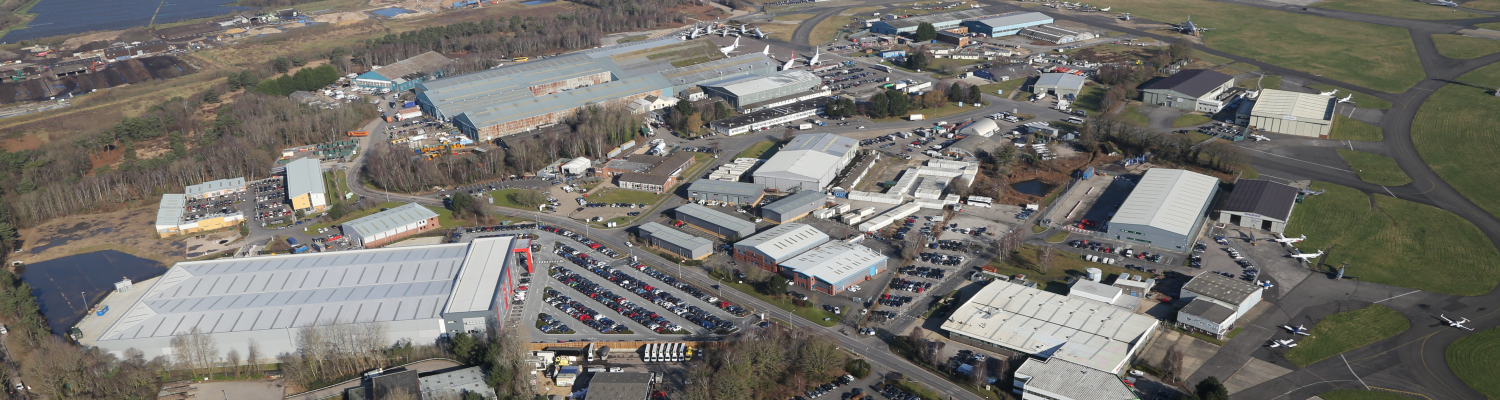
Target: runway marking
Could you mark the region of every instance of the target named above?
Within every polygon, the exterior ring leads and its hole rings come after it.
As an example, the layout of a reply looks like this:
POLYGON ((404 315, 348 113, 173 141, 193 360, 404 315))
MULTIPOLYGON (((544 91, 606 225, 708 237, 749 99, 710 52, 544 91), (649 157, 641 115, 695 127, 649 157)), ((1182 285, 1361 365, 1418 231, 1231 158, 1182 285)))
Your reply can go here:
POLYGON ((1246 147, 1241 147, 1247 150, 1254 151, 1277 157, 1285 158, 1310 164, 1318 166, 1337 170, 1352 173, 1354 172, 1336 167, 1329 166, 1295 158, 1272 153, 1246 147))
POLYGON ((1404 296, 1414 293, 1420 292, 1420 290, 1414 290, 1410 292, 1409 292, 1399 295, 1391 297, 1378 301, 1377 301, 1372 304, 1376 304, 1389 300, 1404 296))
POLYGON ((1292 393, 1302 389, 1308 387, 1315 385, 1327 383, 1346 382, 1352 382, 1349 380, 1338 380, 1336 381, 1326 380, 1324 381, 1311 383, 1291 390, 1274 398, 1279 398, 1288 396, 1292 393))
POLYGON ((1346 358, 1340 353, 1341 360, 1342 358, 1345 363, 1347 368, 1350 370, 1351 374, 1355 376, 1357 380, 1359 380, 1361 384, 1365 386, 1366 390, 1370 390, 1370 387, 1357 375, 1349 364, 1346 358))
POLYGON ((1386 190, 1391 197, 1399 199, 1395 194, 1388 189, 1388 187, 1382 185, 1382 188, 1386 190))
POLYGON ((1355 150, 1354 149, 1352 146, 1352 141, 1350 140, 1346 140, 1346 143, 1351 151, 1355 150))
POLYGON ((1268 177, 1274 179, 1276 179, 1288 182, 1292 182, 1293 180, 1291 179, 1279 177, 1274 176, 1262 173, 1258 175, 1261 177, 1268 177))

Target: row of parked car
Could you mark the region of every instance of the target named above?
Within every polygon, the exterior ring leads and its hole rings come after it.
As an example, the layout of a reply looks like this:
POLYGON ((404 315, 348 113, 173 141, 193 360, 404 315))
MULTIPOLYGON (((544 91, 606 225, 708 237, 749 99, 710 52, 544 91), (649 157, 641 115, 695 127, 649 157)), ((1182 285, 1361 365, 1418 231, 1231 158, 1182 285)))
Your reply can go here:
POLYGON ((905 267, 900 268, 899 272, 907 275, 940 280, 945 278, 946 271, 940 268, 932 267, 917 267, 913 265, 910 265, 905 267))
POLYGON ((838 388, 852 383, 854 379, 853 376, 847 374, 836 378, 832 382, 819 385, 813 387, 804 393, 807 399, 817 398, 825 394, 832 392, 838 388))
POLYGON ((889 285, 890 289, 908 291, 916 293, 921 293, 931 288, 932 284, 931 282, 912 281, 901 278, 893 278, 889 285))
POLYGON ((635 321, 645 327, 659 333, 680 332, 682 328, 659 315, 633 303, 627 299, 606 289, 575 273, 562 266, 553 266, 550 270, 552 277, 562 283, 568 285, 622 315, 635 321))
POLYGON ((962 252, 967 250, 967 242, 954 240, 939 240, 928 243, 928 247, 931 249, 939 249, 953 251, 958 251, 962 252))
POLYGON ((939 265, 956 266, 961 265, 966 259, 966 257, 959 255, 950 255, 938 253, 924 252, 919 255, 921 261, 939 265))
POLYGON ((708 292, 693 285, 680 281, 645 264, 638 263, 632 267, 652 277, 676 288, 690 295, 698 298, 738 317, 744 317, 750 315, 750 311, 727 301, 719 299, 708 292))
POLYGON ((553 289, 547 288, 544 293, 544 301, 566 314, 573 317, 582 323, 602 333, 622 333, 629 328, 618 324, 606 317, 602 317, 598 312, 553 289))
POLYGON ((573 239, 583 245, 599 252, 611 258, 618 259, 622 257, 619 253, 585 236, 562 228, 544 226, 540 229, 573 239))
POLYGON ((891 307, 900 307, 913 301, 913 298, 909 296, 895 296, 887 294, 882 294, 879 300, 879 304, 891 307))
POLYGON ((543 313, 539 315, 539 321, 543 324, 539 329, 545 333, 555 333, 562 334, 575 333, 567 325, 560 323, 562 322, 548 314, 543 313))

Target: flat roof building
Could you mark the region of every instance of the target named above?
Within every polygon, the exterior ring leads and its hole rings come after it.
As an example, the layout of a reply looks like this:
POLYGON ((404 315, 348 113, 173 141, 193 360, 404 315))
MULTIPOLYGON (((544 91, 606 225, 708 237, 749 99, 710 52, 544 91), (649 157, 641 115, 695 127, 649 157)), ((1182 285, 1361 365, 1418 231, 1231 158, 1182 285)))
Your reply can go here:
POLYGON ((733 237, 747 237, 755 233, 755 224, 751 222, 733 216, 695 203, 689 203, 674 209, 677 219, 701 229, 712 234, 728 238, 733 237))
POLYGON ((982 288, 949 316, 942 326, 952 339, 982 348, 996 348, 1019 352, 1051 361, 1060 360, 1117 375, 1157 331, 1159 321, 1152 317, 1091 301, 1076 299, 1005 281, 994 281, 982 288))
POLYGON ((155 228, 160 238, 210 231, 237 225, 244 221, 243 213, 232 207, 227 208, 228 212, 213 212, 197 215, 190 215, 186 210, 189 200, 184 194, 164 194, 159 206, 155 224, 155 228))
POLYGON ((650 394, 653 373, 640 372, 609 372, 605 373, 595 373, 589 382, 588 400, 647 400, 650 394))
POLYGON ((1332 96, 1268 89, 1263 89, 1252 105, 1248 124, 1258 130, 1301 136, 1327 138, 1332 124, 1336 101, 1332 96))
POLYGON ((242 177, 237 178, 225 179, 211 181, 196 185, 190 185, 185 188, 185 197, 192 199, 204 199, 244 192, 246 189, 246 180, 242 177))
POLYGON ((720 97, 724 99, 732 106, 737 108, 778 98, 811 91, 821 85, 821 79, 810 72, 798 69, 798 70, 783 71, 776 74, 765 76, 747 76, 716 83, 702 85, 704 92, 710 97, 720 97))
POLYGON ((1218 97, 1234 85, 1234 77, 1216 71, 1205 69, 1192 69, 1180 71, 1168 77, 1153 82, 1142 87, 1142 99, 1144 103, 1170 107, 1186 110, 1213 113, 1220 111, 1226 104, 1218 97))
POLYGON ((1013 391, 1021 396, 1021 400, 1136 400, 1140 397, 1124 384, 1117 375, 1063 360, 1027 358, 1014 373, 1013 391))
POLYGON ((376 89, 387 89, 391 91, 404 91, 412 89, 420 82, 442 78, 453 63, 450 59, 437 52, 431 51, 381 67, 377 67, 355 78, 354 82, 357 87, 376 89))
POLYGON ((839 161, 836 165, 837 169, 841 170, 851 162, 859 151, 859 140, 831 133, 814 133, 794 136, 791 141, 782 147, 780 151, 814 150, 838 157, 839 161))
POLYGON ((1253 283, 1211 273, 1200 273, 1181 288, 1178 301, 1188 301, 1187 305, 1177 313, 1179 325, 1220 337, 1230 332, 1237 320, 1261 301, 1263 294, 1263 288, 1253 283))
POLYGON ((828 196, 820 192, 812 190, 805 190, 783 198, 761 208, 760 212, 762 217, 775 223, 781 224, 791 222, 804 217, 809 213, 826 205, 828 196))
POLYGON ((1035 12, 1023 12, 996 16, 992 17, 965 21, 960 24, 969 28, 969 32, 982 34, 992 37, 1015 35, 1021 30, 1028 27, 1053 23, 1054 19, 1046 14, 1035 12))
POLYGON ((1219 214, 1217 222, 1278 233, 1284 233, 1298 196, 1298 188, 1265 180, 1253 180, 1243 179, 1236 182, 1232 189, 1218 209, 1219 214))
POLYGON ((783 106, 774 107, 710 122, 710 127, 716 131, 727 136, 737 135, 759 130, 763 130, 773 126, 811 118, 817 115, 827 102, 827 98, 818 98, 798 102, 783 106))
POLYGON ((1218 178, 1184 170, 1160 168, 1153 168, 1147 171, 1106 226, 1106 236, 1145 244, 1160 248, 1186 251, 1196 238, 1200 227, 1218 191, 1218 178))
POLYGON ((799 254, 829 241, 830 237, 810 225, 799 223, 789 223, 780 225, 754 235, 735 243, 735 259, 755 265, 769 272, 780 272, 779 264, 799 254))
POLYGON ((982 9, 969 9, 959 11, 940 13, 897 19, 889 19, 876 22, 871 25, 870 30, 874 33, 893 35, 908 33, 915 33, 920 24, 924 22, 931 24, 936 30, 941 31, 956 28, 966 20, 983 18, 990 15, 989 11, 982 9))
POLYGON ((291 162, 286 165, 286 195, 294 210, 310 210, 316 212, 324 210, 327 205, 326 192, 321 167, 319 160, 312 158, 302 158, 291 162))
POLYGON ((380 247, 407 237, 439 228, 438 214, 425 206, 415 203, 409 203, 353 220, 342 225, 342 232, 354 242, 366 248, 380 247))
POLYGON ((783 271, 790 272, 793 277, 793 283, 804 288, 820 291, 832 295, 836 295, 854 285, 867 280, 885 270, 888 258, 864 246, 840 241, 829 241, 780 263, 783 271))
POLYGON ((1078 75, 1063 73, 1042 73, 1033 86, 1033 93, 1041 93, 1050 92, 1060 97, 1071 94, 1076 96, 1081 92, 1086 80, 1084 77, 1078 75))
POLYGON ((756 206, 764 196, 764 186, 759 184, 705 179, 701 179, 694 182, 687 187, 689 201, 709 201, 738 206, 756 206))
POLYGON ((391 346, 404 339, 420 344, 436 343, 441 334, 483 330, 508 311, 513 290, 511 263, 513 237, 480 238, 471 242, 382 249, 218 259, 177 263, 150 287, 132 305, 105 315, 114 319, 103 332, 84 332, 82 343, 119 356, 133 347, 149 358, 170 355, 170 339, 195 327, 213 337, 222 353, 234 350, 245 355, 243 345, 253 339, 259 343, 260 362, 271 362, 277 354, 297 351, 296 330, 307 326, 329 324, 383 325, 391 346))
POLYGON ((706 239, 684 233, 654 222, 650 222, 636 227, 641 237, 651 245, 662 249, 687 259, 695 260, 705 258, 712 254, 712 242, 706 239))
POLYGON ((1023 28, 1017 35, 1035 40, 1059 44, 1071 43, 1093 39, 1097 36, 1089 32, 1072 30, 1051 24, 1042 24, 1023 28))

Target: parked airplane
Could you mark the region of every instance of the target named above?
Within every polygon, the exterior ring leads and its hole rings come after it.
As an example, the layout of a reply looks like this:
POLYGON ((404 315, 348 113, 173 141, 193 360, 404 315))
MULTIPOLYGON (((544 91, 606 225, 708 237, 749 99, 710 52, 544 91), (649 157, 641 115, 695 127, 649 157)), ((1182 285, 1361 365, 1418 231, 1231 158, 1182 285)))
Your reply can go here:
POLYGON ((1453 7, 1457 7, 1459 5, 1456 3, 1451 1, 1437 0, 1437 2, 1435 3, 1430 3, 1434 5, 1453 7))
POLYGON ((1107 12, 1111 10, 1113 8, 1111 7, 1106 7, 1099 10, 1102 12, 1107 12))
POLYGON ((1317 253, 1306 254, 1300 253, 1300 251, 1294 248, 1294 254, 1290 255, 1290 257, 1295 258, 1306 260, 1319 257, 1324 254, 1320 249, 1317 253))
POLYGON ((808 66, 816 66, 820 64, 819 57, 820 59, 820 48, 815 48, 815 54, 808 62, 808 66))
POLYGON ((1353 103, 1352 98, 1352 93, 1343 98, 1338 99, 1337 103, 1353 103))
POLYGON ((1269 289, 1274 287, 1275 285, 1271 283, 1269 282, 1271 281, 1261 281, 1257 284, 1265 289, 1269 289))
POLYGON ((1207 28, 1198 26, 1191 22, 1191 18, 1189 17, 1186 23, 1180 24, 1173 24, 1174 29, 1186 34, 1193 35, 1200 35, 1204 31, 1211 30, 1217 28, 1207 28))
POLYGON ((764 33, 757 27, 753 29, 754 34, 754 37, 761 39, 765 39, 768 35, 764 33))
POLYGON ((1296 243, 1305 240, 1306 238, 1305 234, 1300 236, 1299 238, 1288 238, 1279 233, 1273 233, 1277 238, 1272 240, 1279 243, 1296 243))
POLYGON ((1292 348, 1297 346, 1293 339, 1289 339, 1285 340, 1272 340, 1269 347, 1275 348, 1280 347, 1292 348))
POLYGON ((739 38, 737 37, 732 45, 720 48, 721 52, 727 55, 732 52, 736 51, 739 45, 739 38))
POLYGON ((1251 134, 1250 137, 1256 141, 1268 141, 1271 139, 1269 138, 1261 135, 1255 134, 1251 134))
POLYGON ((1289 333, 1297 334, 1306 336, 1310 336, 1310 335, 1304 325, 1299 325, 1295 327, 1288 325, 1284 325, 1281 327, 1289 331, 1289 333))
POLYGON ((1458 321, 1454 321, 1449 319, 1444 315, 1439 314, 1443 320, 1447 322, 1449 326, 1458 328, 1472 331, 1473 329, 1462 325, 1465 323, 1470 321, 1465 318, 1462 318, 1458 321))
POLYGON ((769 50, 770 45, 767 45, 763 51, 763 55, 770 55, 769 50))
POLYGON ((780 69, 784 71, 796 68, 795 66, 796 56, 794 51, 791 56, 785 64, 780 69))
POLYGON ((1334 89, 1334 90, 1327 92, 1320 92, 1319 95, 1322 96, 1331 96, 1336 94, 1339 90, 1340 89, 1334 89))

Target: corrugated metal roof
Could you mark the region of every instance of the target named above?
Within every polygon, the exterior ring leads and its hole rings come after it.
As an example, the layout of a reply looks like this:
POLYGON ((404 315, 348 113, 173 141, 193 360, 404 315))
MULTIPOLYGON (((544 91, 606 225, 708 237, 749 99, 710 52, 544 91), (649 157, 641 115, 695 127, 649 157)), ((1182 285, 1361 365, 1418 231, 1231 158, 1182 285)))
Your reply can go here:
MULTIPOLYGON (((471 125, 478 127, 483 127, 528 117, 573 109, 591 104, 671 87, 661 75, 653 73, 645 76, 630 78, 579 88, 542 96, 533 96, 529 90, 525 90, 523 94, 483 108, 466 109, 462 112, 471 125)), ((458 115, 445 108, 444 115, 458 115)))
POLYGON ((988 10, 982 9, 969 9, 958 11, 932 14, 895 20, 881 21, 888 25, 899 28, 918 26, 922 22, 927 22, 934 25, 955 24, 964 20, 982 18, 991 14, 988 10))
POLYGON ((706 239, 684 233, 654 222, 641 225, 636 229, 646 232, 650 237, 665 241, 677 246, 688 249, 696 249, 705 246, 712 246, 712 242, 706 239))
POLYGON ((1233 189, 1219 209, 1224 211, 1253 213, 1283 221, 1287 221, 1294 206, 1298 192, 1297 188, 1265 180, 1241 180, 1236 182, 1233 189))
POLYGON ((444 68, 454 62, 437 52, 430 51, 371 71, 390 80, 401 78, 414 74, 430 74, 444 68))
POLYGON ((747 230, 753 232, 755 228, 755 223, 737 218, 719 211, 713 210, 701 205, 694 203, 688 203, 675 209, 677 213, 688 215, 708 223, 710 223, 731 231, 739 232, 747 230))
POLYGON ((618 65, 606 58, 592 58, 585 55, 573 54, 455 76, 418 84, 419 91, 426 100, 440 109, 443 115, 451 118, 463 113, 480 110, 522 99, 535 98, 529 87, 542 83, 558 81, 606 72, 616 76, 620 75, 618 65))
POLYGON ((641 372, 613 372, 609 373, 600 373, 595 375, 589 380, 588 400, 640 400, 648 397, 652 374, 641 372))
POLYGON ((754 248, 773 260, 783 260, 824 243, 830 240, 829 236, 807 224, 797 223, 789 223, 780 225, 759 233, 736 243, 736 246, 741 246, 754 248))
POLYGON ((1025 13, 1012 14, 974 20, 974 21, 988 26, 992 28, 1006 28, 1018 25, 1039 24, 1044 24, 1053 22, 1053 18, 1042 13, 1036 12, 1023 12, 1025 13))
POLYGON ((781 151, 798 150, 814 150, 822 152, 838 157, 843 157, 859 149, 859 140, 830 133, 817 133, 794 136, 790 142, 781 149, 781 151))
POLYGON ((286 167, 286 194, 288 198, 294 198, 309 193, 326 193, 320 164, 319 160, 311 158, 303 158, 288 163, 286 167))
POLYGON ((799 273, 814 277, 830 284, 836 284, 854 276, 867 276, 871 267, 885 263, 888 258, 864 246, 838 241, 830 241, 780 263, 784 267, 790 268, 799 273))
POLYGON ((1135 400, 1140 398, 1125 385, 1116 374, 1059 359, 1046 360, 1029 358, 1014 372, 1018 375, 1030 377, 1025 383, 1026 389, 1037 389, 1073 399, 1106 400, 1135 400))
POLYGON ((1081 89, 1084 85, 1086 79, 1081 76, 1071 74, 1059 73, 1045 73, 1041 74, 1034 86, 1039 87, 1047 87, 1077 89, 1081 89))
POLYGON ((1189 235, 1204 205, 1211 200, 1219 181, 1215 178, 1189 171, 1176 169, 1154 168, 1147 171, 1140 181, 1117 211, 1110 224, 1131 224, 1151 226, 1178 234, 1189 235))
POLYGON ((1143 90, 1171 90, 1188 96, 1199 97, 1222 85, 1233 82, 1233 77, 1216 71, 1204 69, 1191 69, 1189 70, 1182 70, 1170 76, 1147 85, 1143 90))
POLYGON ((1230 318, 1235 316, 1235 311, 1228 308, 1220 304, 1209 300, 1194 298, 1178 312, 1182 313, 1197 316, 1221 325, 1228 321, 1230 318))
POLYGON ((1253 295, 1258 295, 1263 290, 1260 286, 1233 278, 1210 273, 1201 273, 1188 282, 1182 289, 1210 298, 1238 306, 1253 295))
POLYGON ((178 263, 171 268, 133 305, 103 334, 99 341, 171 336, 197 327, 208 333, 287 329, 328 322, 380 322, 438 318, 446 303, 451 311, 476 308, 467 304, 491 304, 511 238, 486 238, 464 243, 290 255, 278 255, 178 263))
POLYGON ((1060 359, 1113 374, 1126 359, 1133 344, 1143 344, 1146 335, 1154 330, 1159 322, 1154 318, 1097 302, 1077 299, 1003 281, 994 281, 980 290, 954 312, 942 325, 943 329, 1035 355, 1060 359))
POLYGON ((1264 89, 1255 101, 1251 114, 1255 116, 1286 119, 1302 122, 1309 122, 1323 124, 1331 124, 1336 101, 1332 96, 1324 96, 1313 94, 1270 89, 1264 89))
POLYGON ((343 224, 343 228, 346 232, 352 230, 365 237, 369 237, 384 232, 393 230, 402 226, 437 217, 436 213, 426 207, 416 203, 408 203, 388 210, 375 213, 343 224))
POLYGON ((677 68, 660 72, 674 86, 695 85, 727 78, 734 79, 745 74, 749 74, 759 70, 769 68, 772 72, 778 65, 770 56, 760 53, 750 53, 710 62, 677 68))
POLYGON ((701 179, 693 182, 688 188, 689 192, 724 194, 742 196, 757 196, 764 193, 764 186, 759 184, 716 180, 701 179))
POLYGON ((208 192, 236 188, 243 189, 246 185, 246 180, 241 176, 240 178, 224 179, 206 182, 196 185, 187 186, 184 193, 188 196, 197 196, 208 192))
POLYGON ((159 207, 155 224, 158 228, 172 226, 176 226, 182 224, 186 202, 185 194, 164 194, 159 207))
POLYGON ((810 72, 798 69, 796 70, 784 71, 778 74, 766 76, 751 76, 704 86, 715 87, 738 96, 743 96, 807 82, 821 82, 820 78, 810 72))
POLYGON ((818 204, 826 201, 827 196, 820 192, 809 190, 805 190, 783 198, 771 204, 762 207, 762 209, 785 215, 797 209, 805 207, 812 204, 818 204))
POLYGON ((779 151, 763 164, 761 168, 757 169, 753 176, 778 177, 789 177, 813 180, 818 180, 830 170, 836 168, 841 158, 824 152, 812 150, 794 150, 790 151, 779 151))

